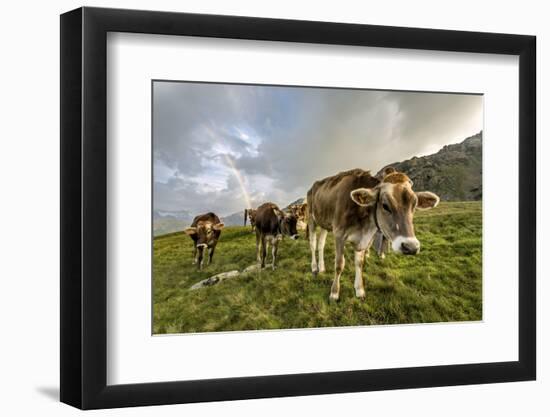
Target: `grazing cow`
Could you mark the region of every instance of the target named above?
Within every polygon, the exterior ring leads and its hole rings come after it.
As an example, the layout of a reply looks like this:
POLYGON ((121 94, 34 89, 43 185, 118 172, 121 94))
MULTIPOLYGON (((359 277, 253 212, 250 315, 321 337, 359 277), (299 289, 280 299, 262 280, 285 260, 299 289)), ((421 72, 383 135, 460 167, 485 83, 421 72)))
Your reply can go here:
POLYGON ((297 229, 300 230, 305 230, 307 225, 306 221, 307 207, 307 203, 303 203, 301 204, 294 204, 289 206, 287 210, 296 217, 297 221, 297 229))
POLYGON ((299 239, 296 228, 297 218, 292 214, 281 211, 278 206, 273 203, 265 203, 257 208, 256 217, 256 251, 257 259, 261 266, 261 268, 265 268, 265 262, 267 254, 268 246, 272 245, 272 269, 275 270, 276 266, 276 259, 279 242, 283 239, 283 235, 289 236, 293 239, 299 239))
POLYGON ((184 230, 185 233, 190 236, 193 241, 194 246, 193 257, 193 264, 198 264, 198 268, 202 270, 203 264, 203 253, 205 249, 209 251, 208 265, 211 264, 214 252, 222 230, 224 225, 214 213, 210 212, 195 217, 190 227, 184 230))
POLYGON ((245 209, 244 212, 244 226, 246 226, 247 218, 249 220, 252 227, 252 232, 254 232, 256 228, 255 223, 256 225, 256 215, 257 209, 245 209))
POLYGON ((398 172, 391 172, 381 180, 371 176, 369 172, 358 168, 315 182, 307 194, 309 239, 312 256, 312 273, 325 272, 324 257, 324 247, 328 231, 332 231, 335 239, 335 275, 329 298, 334 301, 339 299, 340 279, 345 264, 344 251, 344 242, 351 242, 355 251, 355 280, 354 284, 356 296, 363 299, 365 295, 362 274, 365 253, 369 248, 378 230, 391 244, 393 251, 412 256, 419 252, 420 244, 414 234, 413 217, 415 209, 431 209, 439 204, 439 197, 431 192, 413 192, 412 182, 405 174, 398 172), (316 226, 320 226, 319 242, 317 242, 316 226), (319 255, 318 263, 315 254, 317 248, 319 255))

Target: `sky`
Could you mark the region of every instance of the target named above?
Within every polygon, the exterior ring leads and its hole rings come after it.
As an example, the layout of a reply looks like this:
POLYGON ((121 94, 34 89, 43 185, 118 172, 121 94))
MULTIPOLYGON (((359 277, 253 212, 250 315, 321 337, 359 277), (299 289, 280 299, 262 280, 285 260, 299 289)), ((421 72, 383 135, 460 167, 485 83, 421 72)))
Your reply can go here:
POLYGON ((344 170, 359 168, 376 172, 386 164, 436 152, 445 145, 459 142, 481 131, 483 126, 483 98, 479 95, 299 87, 221 84, 155 81, 153 87, 153 186, 154 209, 161 211, 187 211, 194 215, 212 211, 222 217, 270 201, 284 207, 298 198, 304 197, 313 182, 344 170))

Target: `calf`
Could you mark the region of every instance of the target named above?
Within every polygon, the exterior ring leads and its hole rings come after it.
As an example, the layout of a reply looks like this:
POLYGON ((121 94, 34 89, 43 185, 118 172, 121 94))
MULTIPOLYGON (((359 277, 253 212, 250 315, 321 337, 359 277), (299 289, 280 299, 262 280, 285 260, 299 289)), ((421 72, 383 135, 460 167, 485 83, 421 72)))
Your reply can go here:
POLYGON ((439 204, 439 197, 431 192, 413 192, 412 182, 405 174, 393 171, 380 180, 370 175, 370 172, 358 168, 315 182, 307 194, 309 239, 312 258, 311 266, 314 275, 325 271, 324 256, 324 247, 328 231, 333 231, 335 242, 335 275, 330 294, 330 300, 339 300, 340 278, 345 265, 344 250, 344 242, 351 242, 355 251, 355 290, 356 296, 363 299, 365 295, 362 274, 365 253, 369 248, 376 233, 380 232, 395 252, 407 255, 414 255, 419 252, 420 244, 414 233, 413 218, 416 209, 431 209, 439 204), (316 226, 320 227, 319 241, 317 242, 316 226), (315 253, 318 248, 319 262, 315 253))
POLYGON ((279 242, 283 239, 283 235, 289 236, 293 239, 299 239, 296 228, 297 218, 292 214, 281 211, 278 206, 273 203, 265 203, 258 207, 256 214, 256 253, 257 259, 261 266, 261 268, 265 268, 265 263, 268 246, 272 245, 272 269, 276 269, 276 259, 279 242))
POLYGON ((252 227, 252 232, 254 232, 256 227, 255 228, 256 220, 256 214, 257 210, 255 209, 245 209, 244 212, 244 226, 246 226, 247 221, 247 217, 252 227))
POLYGON ((208 265, 211 264, 214 252, 222 230, 224 225, 214 213, 210 212, 195 217, 190 227, 189 227, 183 231, 190 236, 193 241, 194 246, 193 257, 193 264, 198 264, 198 268, 202 270, 203 264, 203 254, 204 250, 209 250, 208 265))

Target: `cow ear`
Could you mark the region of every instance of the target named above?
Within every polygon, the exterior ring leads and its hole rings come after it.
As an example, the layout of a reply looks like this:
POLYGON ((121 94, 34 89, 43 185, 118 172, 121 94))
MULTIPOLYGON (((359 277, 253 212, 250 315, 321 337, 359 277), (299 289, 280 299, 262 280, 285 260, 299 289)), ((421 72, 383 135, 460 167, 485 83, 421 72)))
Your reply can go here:
POLYGON ((189 227, 184 230, 184 233, 188 235, 192 235, 197 233, 197 228, 195 227, 189 227))
POLYGON ((417 208, 421 210, 425 210, 435 208, 439 204, 440 200, 438 196, 431 192, 426 191, 422 192, 417 192, 416 194, 418 201, 417 208))
POLYGON ((224 223, 218 223, 213 225, 213 229, 218 231, 223 229, 224 227, 224 223))
POLYGON ((392 173, 397 172, 396 169, 390 166, 391 167, 386 167, 384 170, 384 176, 388 175, 392 173))
POLYGON ((350 196, 353 201, 360 206, 370 206, 376 203, 377 195, 377 191, 371 189, 363 188, 359 188, 351 191, 350 196))

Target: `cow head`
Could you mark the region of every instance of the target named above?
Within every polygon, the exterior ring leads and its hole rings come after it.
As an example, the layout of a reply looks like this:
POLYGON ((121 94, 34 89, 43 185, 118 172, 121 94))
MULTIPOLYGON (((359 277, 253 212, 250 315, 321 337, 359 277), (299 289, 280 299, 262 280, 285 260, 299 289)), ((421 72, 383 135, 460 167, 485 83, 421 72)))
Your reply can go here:
POLYGON ((288 210, 292 214, 296 217, 297 221, 297 228, 302 230, 306 228, 306 219, 307 203, 304 203, 300 204, 295 204, 290 206, 288 210))
POLYGON ((297 218, 294 214, 290 213, 281 213, 281 217, 279 218, 280 228, 283 235, 290 236, 291 239, 295 240, 299 238, 297 231, 297 218))
POLYGON ((413 221, 415 209, 425 210, 435 207, 439 204, 439 197, 432 192, 415 192, 411 189, 413 184, 407 175, 396 171, 392 168, 388 168, 382 181, 375 188, 359 188, 351 191, 351 199, 357 204, 364 207, 372 207, 374 211, 374 218, 378 226, 386 238, 392 242, 392 248, 394 252, 409 255, 416 255, 420 249, 420 243, 415 235, 413 221))
POLYGON ((247 219, 248 219, 251 225, 254 226, 255 226, 255 221, 257 209, 245 209, 244 214, 244 224, 246 227, 246 223, 247 219))
POLYGON ((206 221, 199 221, 195 227, 189 227, 183 231, 190 236, 194 236, 196 240, 196 244, 197 248, 205 248, 211 245, 217 238, 215 231, 221 231, 225 225, 222 223, 214 223, 206 221))

